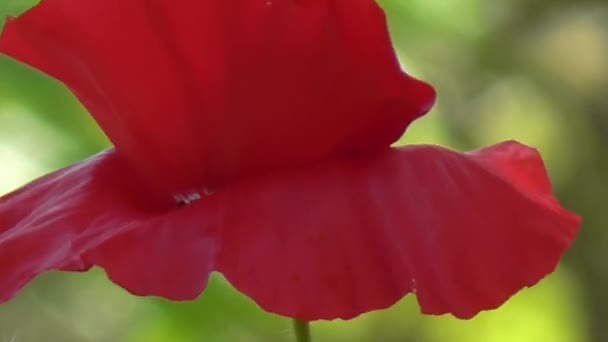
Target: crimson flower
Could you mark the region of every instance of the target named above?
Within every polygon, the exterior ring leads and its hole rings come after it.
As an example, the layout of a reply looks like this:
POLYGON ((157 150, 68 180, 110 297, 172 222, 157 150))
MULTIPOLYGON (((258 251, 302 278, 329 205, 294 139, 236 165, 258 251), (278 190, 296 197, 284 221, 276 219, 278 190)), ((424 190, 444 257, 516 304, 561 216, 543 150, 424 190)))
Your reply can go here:
POLYGON ((63 82, 82 102, 116 147, 84 161, 47 175, 0 199, 0 300, 7 301, 37 275, 48 270, 84 271, 95 265, 104 268, 111 280, 134 294, 159 296, 174 300, 191 300, 202 294, 211 271, 221 272, 229 282, 267 311, 304 320, 347 318, 390 306, 408 293, 416 293, 422 312, 469 318, 484 310, 496 308, 521 289, 535 284, 553 270, 578 233, 580 219, 561 208, 552 191, 542 160, 536 151, 513 141, 463 154, 435 146, 390 147, 412 122, 430 109, 436 97, 432 88, 402 72, 391 46, 383 13, 373 0, 88 0, 46 0, 17 19, 10 18, 0 39, 0 51, 63 82))

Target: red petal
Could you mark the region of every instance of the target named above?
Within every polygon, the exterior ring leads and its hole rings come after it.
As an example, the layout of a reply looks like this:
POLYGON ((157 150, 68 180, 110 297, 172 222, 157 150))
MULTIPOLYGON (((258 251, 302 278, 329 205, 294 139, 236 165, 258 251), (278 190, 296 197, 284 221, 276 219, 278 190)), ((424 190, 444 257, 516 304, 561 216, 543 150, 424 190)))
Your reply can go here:
POLYGON ((222 246, 217 267, 232 284, 268 311, 305 320, 351 318, 367 311, 389 307, 409 292, 415 292, 423 312, 430 314, 451 313, 460 318, 469 318, 481 311, 498 307, 522 288, 533 285, 555 269, 561 257, 576 237, 580 224, 579 218, 560 208, 547 187, 549 183, 540 156, 530 148, 514 143, 507 143, 464 155, 437 147, 419 146, 393 150, 375 157, 346 160, 239 185, 223 195, 224 207, 222 246))
POLYGON ((387 146, 398 138, 411 121, 429 110, 435 99, 432 88, 402 73, 390 43, 383 13, 373 0, 323 0, 319 1, 255 0, 186 0, 173 2, 153 0, 126 1, 116 0, 92 0, 75 3, 70 0, 43 0, 41 4, 18 19, 9 21, 0 40, 0 51, 31 65, 62 81, 78 96, 121 152, 144 174, 174 191, 185 191, 199 185, 217 185, 234 178, 280 167, 301 164, 352 151, 387 146))
POLYGON ((0 302, 10 299, 29 281, 42 272, 55 269, 82 271, 96 264, 104 267, 114 281, 136 294, 160 295, 176 299, 184 299, 196 297, 205 286, 215 252, 214 233, 191 223, 203 221, 194 210, 196 206, 174 210, 174 204, 160 199, 114 151, 109 151, 86 161, 59 171, 38 180, 19 190, 0 199, 0 294, 0 302))
POLYGON ((96 248, 92 248, 82 257, 86 264, 98 265, 104 268, 112 280, 133 294, 143 296, 152 295, 174 300, 192 300, 199 296, 206 287, 209 275, 214 270, 217 248, 217 232, 209 227, 204 210, 200 212, 196 204, 172 212, 154 219, 133 224, 127 233, 119 235, 96 248))

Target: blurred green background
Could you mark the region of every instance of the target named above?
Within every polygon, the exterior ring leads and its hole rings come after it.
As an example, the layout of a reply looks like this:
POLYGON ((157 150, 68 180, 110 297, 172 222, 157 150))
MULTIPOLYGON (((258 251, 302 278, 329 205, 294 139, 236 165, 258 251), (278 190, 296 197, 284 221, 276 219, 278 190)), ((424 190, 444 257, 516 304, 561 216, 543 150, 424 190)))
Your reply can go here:
MULTIPOLYGON (((472 321, 459 321, 450 317, 420 316, 415 298, 410 296, 388 310, 366 314, 355 320, 313 324, 314 341, 444 341, 491 342, 532 341, 565 342, 608 342, 608 230, 603 227, 608 221, 608 159, 603 148, 608 146, 608 1, 526 0, 384 0, 393 38, 403 64, 410 73, 432 83, 438 91, 439 101, 433 112, 413 125, 402 143, 435 143, 461 150, 471 149, 508 139, 516 139, 541 149, 562 203, 584 217, 585 224, 579 239, 556 273, 537 286, 519 294, 497 311, 482 313, 472 321)), ((214 276, 209 288, 197 302, 177 304, 155 299, 134 297, 109 282, 100 270, 84 274, 47 274, 37 279, 12 302, 0 306, 0 342, 77 341, 173 342, 204 341, 292 341, 289 320, 263 313, 255 304, 229 287, 220 276, 214 276)), ((86 157, 108 146, 107 141, 80 105, 61 85, 0 55, 0 195, 40 175, 86 157)), ((1 0, 0 17, 19 14, 35 3, 30 0, 1 0)))

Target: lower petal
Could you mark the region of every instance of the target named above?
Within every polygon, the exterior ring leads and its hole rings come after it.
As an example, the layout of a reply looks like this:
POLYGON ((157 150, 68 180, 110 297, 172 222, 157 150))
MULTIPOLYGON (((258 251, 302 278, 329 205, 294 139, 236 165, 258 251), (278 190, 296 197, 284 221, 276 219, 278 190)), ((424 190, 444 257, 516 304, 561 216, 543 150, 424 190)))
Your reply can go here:
POLYGON ((371 157, 362 157, 280 174, 235 186, 216 198, 224 210, 219 219, 223 230, 217 267, 235 287, 249 296, 267 311, 304 320, 351 318, 368 311, 389 307, 410 292, 416 293, 422 312, 429 314, 450 313, 460 318, 470 318, 481 311, 496 308, 521 289, 535 284, 555 269, 560 259, 576 237, 580 224, 579 218, 561 208, 552 195, 542 161, 536 151, 516 143, 506 143, 468 154, 461 154, 438 147, 416 146, 393 150, 371 157))
POLYGON ((38 274, 50 270, 84 271, 95 265, 102 266, 113 280, 131 292, 142 295, 159 295, 177 299, 194 298, 203 290, 214 260, 216 240, 213 231, 199 227, 200 220, 194 205, 176 210, 174 200, 161 197, 133 171, 115 151, 111 150, 83 162, 48 175, 0 199, 0 290, 0 302, 8 300, 38 274))
POLYGON ((102 266, 112 281, 137 296, 157 296, 172 300, 191 300, 197 298, 207 286, 208 279, 215 266, 215 257, 217 250, 216 232, 208 227, 205 217, 201 216, 195 204, 155 219, 134 224, 126 233, 120 234, 95 248, 91 248, 83 257, 86 264, 102 266))

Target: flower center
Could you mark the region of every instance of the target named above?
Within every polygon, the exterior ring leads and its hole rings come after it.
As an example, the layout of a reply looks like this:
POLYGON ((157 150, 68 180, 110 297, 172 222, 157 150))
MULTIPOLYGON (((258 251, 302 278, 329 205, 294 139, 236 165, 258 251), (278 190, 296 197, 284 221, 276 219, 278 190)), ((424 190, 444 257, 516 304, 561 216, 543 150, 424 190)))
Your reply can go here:
MULTIPOLYGON (((203 198, 203 194, 202 196, 201 193, 197 192, 193 192, 185 195, 179 194, 174 196, 174 198, 175 202, 178 207, 183 207, 191 204, 203 198)), ((206 191, 204 191, 204 195, 208 195, 206 191)))
POLYGON ((173 196, 175 202, 177 207, 182 207, 187 206, 204 198, 213 195, 211 194, 215 193, 207 188, 204 188, 200 191, 193 191, 181 194, 177 194, 173 196))

